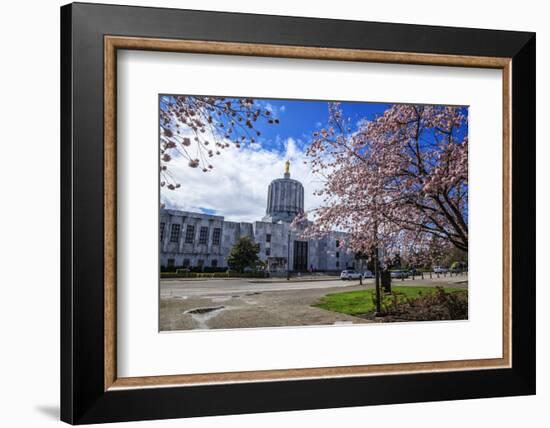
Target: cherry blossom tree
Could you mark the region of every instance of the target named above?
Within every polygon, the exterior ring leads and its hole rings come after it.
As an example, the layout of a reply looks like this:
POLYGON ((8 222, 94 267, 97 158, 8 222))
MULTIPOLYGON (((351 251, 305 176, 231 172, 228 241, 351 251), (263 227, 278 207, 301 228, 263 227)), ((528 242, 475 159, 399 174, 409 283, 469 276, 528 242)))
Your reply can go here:
POLYGON ((407 261, 410 266, 417 267, 431 267, 440 265, 457 249, 450 242, 434 235, 423 235, 424 240, 421 244, 413 243, 410 248, 406 249, 405 252, 407 255, 407 261))
POLYGON ((232 147, 239 148, 245 144, 254 144, 262 133, 254 127, 258 120, 262 120, 269 124, 278 124, 279 120, 272 115, 271 111, 260 106, 254 99, 246 98, 233 98, 202 96, 171 96, 161 96, 159 124, 160 128, 160 186, 173 190, 180 187, 182 183, 177 183, 170 172, 170 162, 176 156, 183 156, 188 162, 188 166, 192 168, 199 168, 205 173, 211 171, 214 167, 211 158, 221 155, 224 149, 232 147))
POLYGON ((326 126, 314 134, 312 143, 307 151, 313 171, 325 178, 323 189, 318 193, 323 196, 323 205, 313 213, 314 221, 306 230, 305 235, 319 235, 335 229, 346 230, 349 234, 346 244, 349 250, 363 252, 376 249, 387 257, 397 253, 421 254, 435 242, 447 244, 464 251, 468 250, 468 208, 467 127, 466 110, 462 107, 422 105, 393 105, 374 120, 362 120, 354 131, 349 120, 345 118, 338 102, 329 105, 329 120, 326 126))

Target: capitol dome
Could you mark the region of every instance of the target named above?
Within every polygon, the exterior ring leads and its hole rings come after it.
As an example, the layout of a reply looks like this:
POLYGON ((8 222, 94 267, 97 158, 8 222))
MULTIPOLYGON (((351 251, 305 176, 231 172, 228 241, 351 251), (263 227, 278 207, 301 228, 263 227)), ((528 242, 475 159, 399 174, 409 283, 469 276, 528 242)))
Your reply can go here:
POLYGON ((290 178, 290 162, 286 160, 284 178, 275 179, 270 184, 268 188, 268 193, 266 215, 262 221, 276 223, 280 221, 291 223, 297 215, 304 213, 304 189, 302 184, 298 181, 290 178))

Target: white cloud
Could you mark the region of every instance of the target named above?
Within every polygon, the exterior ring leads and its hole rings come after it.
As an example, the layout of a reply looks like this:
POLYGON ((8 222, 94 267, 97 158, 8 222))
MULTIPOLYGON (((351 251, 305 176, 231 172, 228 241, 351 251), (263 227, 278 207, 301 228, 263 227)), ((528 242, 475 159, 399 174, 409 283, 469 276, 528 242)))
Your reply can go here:
POLYGON ((282 141, 284 150, 278 151, 271 151, 255 146, 244 146, 239 149, 232 147, 223 150, 221 155, 212 159, 213 170, 207 173, 187 166, 187 160, 182 157, 176 157, 168 164, 170 172, 176 181, 181 184, 181 188, 171 191, 163 188, 161 192, 161 201, 169 208, 200 212, 202 208, 210 209, 232 221, 256 221, 265 215, 268 185, 273 179, 282 178, 284 171, 284 164, 287 159, 291 162, 291 177, 301 182, 304 186, 306 211, 319 206, 322 199, 312 193, 323 186, 321 180, 312 174, 309 166, 304 163, 307 156, 292 137, 282 141))

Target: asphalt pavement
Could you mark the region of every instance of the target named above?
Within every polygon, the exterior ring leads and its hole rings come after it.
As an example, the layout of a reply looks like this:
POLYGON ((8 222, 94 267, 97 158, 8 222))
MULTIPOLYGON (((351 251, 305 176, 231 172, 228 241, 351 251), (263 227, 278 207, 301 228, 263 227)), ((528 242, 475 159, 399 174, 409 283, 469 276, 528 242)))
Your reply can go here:
MULTIPOLYGON (((311 306, 325 295, 331 293, 374 288, 374 279, 363 280, 363 286, 356 280, 350 281, 328 278, 327 280, 305 281, 286 281, 285 279, 275 282, 271 279, 267 281, 243 279, 162 280, 160 284, 160 330, 165 331, 205 329, 223 329, 269 327, 284 327, 312 325, 354 324, 371 322, 360 318, 316 308, 311 306)), ((440 286, 467 288, 467 276, 442 278, 423 279, 392 280, 393 286, 440 286)))

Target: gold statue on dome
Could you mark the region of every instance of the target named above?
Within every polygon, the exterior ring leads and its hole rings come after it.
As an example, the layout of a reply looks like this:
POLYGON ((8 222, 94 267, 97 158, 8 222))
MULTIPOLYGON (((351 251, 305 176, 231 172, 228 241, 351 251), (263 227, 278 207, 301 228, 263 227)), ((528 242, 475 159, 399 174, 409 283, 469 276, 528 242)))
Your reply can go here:
POLYGON ((286 160, 285 165, 285 174, 289 174, 290 162, 289 160, 286 160))

